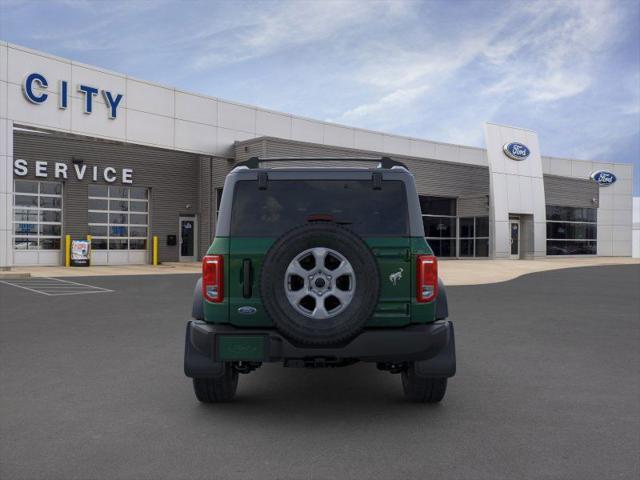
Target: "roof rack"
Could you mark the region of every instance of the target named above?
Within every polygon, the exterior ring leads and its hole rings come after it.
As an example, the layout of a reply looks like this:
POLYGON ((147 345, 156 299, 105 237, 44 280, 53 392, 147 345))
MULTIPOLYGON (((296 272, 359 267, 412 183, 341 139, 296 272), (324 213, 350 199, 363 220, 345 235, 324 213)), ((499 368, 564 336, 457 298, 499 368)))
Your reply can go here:
POLYGON ((374 162, 379 164, 376 168, 389 169, 396 167, 401 167, 408 170, 407 166, 401 162, 394 160, 389 157, 373 158, 359 158, 323 157, 252 157, 247 160, 236 164, 236 167, 245 167, 251 169, 256 169, 260 168, 260 163, 271 162, 282 162, 321 161, 357 162, 374 162))

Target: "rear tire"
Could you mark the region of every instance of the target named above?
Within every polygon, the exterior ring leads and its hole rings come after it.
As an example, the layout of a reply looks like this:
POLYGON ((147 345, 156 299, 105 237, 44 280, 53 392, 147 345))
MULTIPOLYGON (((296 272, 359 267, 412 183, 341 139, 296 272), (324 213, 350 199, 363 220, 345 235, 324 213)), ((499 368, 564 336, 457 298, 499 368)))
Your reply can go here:
POLYGON ((224 364, 224 374, 218 377, 206 378, 194 378, 193 381, 194 390, 196 397, 200 402, 207 403, 217 403, 230 402, 234 397, 236 393, 238 381, 238 372, 234 370, 232 364, 228 362, 224 364))
POLYGON ((420 403, 438 403, 444 398, 447 387, 447 378, 443 377, 423 377, 416 374, 412 363, 408 368, 401 373, 402 383, 405 398, 410 401, 420 403))

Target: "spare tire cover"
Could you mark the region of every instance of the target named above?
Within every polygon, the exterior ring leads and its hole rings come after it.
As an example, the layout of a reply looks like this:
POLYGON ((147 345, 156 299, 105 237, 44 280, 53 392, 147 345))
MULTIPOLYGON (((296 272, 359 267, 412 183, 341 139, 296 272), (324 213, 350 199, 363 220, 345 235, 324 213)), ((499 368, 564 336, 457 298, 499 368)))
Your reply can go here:
POLYGON ((286 337, 299 344, 322 346, 342 343, 354 337, 373 314, 378 302, 380 285, 378 265, 371 249, 359 236, 347 228, 333 223, 317 222, 294 228, 276 240, 265 256, 260 275, 260 293, 265 310, 278 330, 286 337))

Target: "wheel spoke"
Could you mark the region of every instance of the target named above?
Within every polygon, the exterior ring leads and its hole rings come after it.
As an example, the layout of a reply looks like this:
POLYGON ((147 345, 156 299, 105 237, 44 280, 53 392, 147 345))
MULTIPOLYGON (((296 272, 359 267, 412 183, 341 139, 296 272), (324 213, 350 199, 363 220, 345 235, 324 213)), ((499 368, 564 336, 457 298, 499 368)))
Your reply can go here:
POLYGON ((333 289, 335 290, 332 290, 331 295, 338 299, 343 307, 349 304, 354 294, 350 291, 345 291, 337 289, 333 289))
POLYGON ((310 294, 310 293, 306 287, 304 287, 300 289, 295 291, 287 291, 286 295, 290 302, 292 302, 296 304, 297 305, 302 299, 310 294))
POLYGON ((314 319, 324 319, 328 318, 329 314, 326 309, 324 305, 324 299, 316 299, 316 305, 311 315, 314 319))
POLYGON ((333 278, 336 279, 340 277, 341 276, 346 275, 353 274, 353 269, 350 263, 345 260, 342 260, 338 267, 330 272, 333 278))
POLYGON ((286 273, 287 277, 293 274, 299 276, 305 280, 305 286, 308 279, 309 271, 305 270, 300 264, 298 259, 294 259, 290 264, 287 269, 286 273))
POLYGON ((327 248, 317 247, 312 249, 312 254, 315 260, 315 268, 325 270, 325 260, 327 253, 327 248))

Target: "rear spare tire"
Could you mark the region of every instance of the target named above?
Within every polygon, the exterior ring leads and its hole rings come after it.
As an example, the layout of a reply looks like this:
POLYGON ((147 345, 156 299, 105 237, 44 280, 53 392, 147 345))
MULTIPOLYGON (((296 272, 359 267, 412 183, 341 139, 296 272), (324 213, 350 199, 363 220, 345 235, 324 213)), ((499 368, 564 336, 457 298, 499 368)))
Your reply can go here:
POLYGON ((319 222, 294 228, 276 240, 265 256, 260 277, 260 292, 264 308, 274 324, 283 335, 298 344, 321 346, 339 344, 352 338, 361 330, 376 308, 379 296, 379 273, 375 256, 368 246, 358 235, 346 228, 332 223, 319 222))

